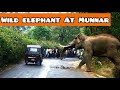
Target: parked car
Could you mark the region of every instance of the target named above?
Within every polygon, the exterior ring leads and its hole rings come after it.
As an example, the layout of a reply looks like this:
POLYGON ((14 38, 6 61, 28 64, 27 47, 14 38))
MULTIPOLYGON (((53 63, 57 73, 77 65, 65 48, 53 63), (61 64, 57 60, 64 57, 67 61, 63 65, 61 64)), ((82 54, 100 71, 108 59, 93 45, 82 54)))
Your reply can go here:
POLYGON ((43 60, 43 50, 42 46, 38 45, 27 45, 25 52, 25 63, 26 65, 30 62, 34 63, 38 65, 42 65, 41 64, 43 60))

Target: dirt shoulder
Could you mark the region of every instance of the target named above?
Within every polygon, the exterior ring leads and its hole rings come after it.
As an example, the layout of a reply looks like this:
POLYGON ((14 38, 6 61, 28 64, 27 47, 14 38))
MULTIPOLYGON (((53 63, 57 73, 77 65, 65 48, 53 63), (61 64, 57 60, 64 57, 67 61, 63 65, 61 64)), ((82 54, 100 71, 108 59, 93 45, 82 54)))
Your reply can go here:
POLYGON ((82 72, 85 74, 94 78, 108 78, 106 77, 101 75, 95 72, 86 72, 86 65, 83 65, 81 68, 81 69, 77 67, 79 63, 80 62, 76 63, 76 65, 74 66, 76 66, 75 70, 82 72))
POLYGON ((23 62, 23 60, 20 61, 16 63, 5 65, 5 66, 0 68, 0 74, 13 68, 17 65, 23 62))

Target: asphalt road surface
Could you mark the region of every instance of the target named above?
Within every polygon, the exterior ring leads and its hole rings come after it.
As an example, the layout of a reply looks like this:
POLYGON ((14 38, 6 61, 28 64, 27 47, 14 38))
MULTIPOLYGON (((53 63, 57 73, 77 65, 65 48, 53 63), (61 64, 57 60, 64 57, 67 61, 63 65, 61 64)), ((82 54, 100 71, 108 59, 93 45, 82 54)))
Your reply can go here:
POLYGON ((29 63, 29 65, 25 65, 24 61, 23 61, 20 63, 13 66, 13 67, 6 70, 0 73, 0 78, 92 78, 92 77, 85 74, 77 70, 75 70, 75 69, 80 61, 79 59, 73 58, 67 58, 62 60, 58 59, 43 59, 42 65, 40 66, 36 65, 33 63, 29 63))

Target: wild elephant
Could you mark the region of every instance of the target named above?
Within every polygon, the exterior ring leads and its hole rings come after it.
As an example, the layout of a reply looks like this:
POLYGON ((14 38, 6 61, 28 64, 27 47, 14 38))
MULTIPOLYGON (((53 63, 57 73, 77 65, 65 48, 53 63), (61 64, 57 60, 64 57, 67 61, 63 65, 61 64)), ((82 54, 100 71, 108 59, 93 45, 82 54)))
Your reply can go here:
POLYGON ((102 34, 94 36, 88 36, 80 34, 76 36, 73 40, 73 41, 68 44, 69 45, 63 46, 63 49, 61 55, 61 60, 63 56, 65 51, 70 48, 72 49, 73 48, 81 49, 82 48, 84 49, 83 60, 80 62, 79 67, 80 67, 85 64, 86 64, 87 70, 87 71, 91 71, 91 64, 92 58, 93 56, 102 57, 107 57, 114 63, 116 67, 120 69, 120 54, 118 52, 119 46, 120 48, 120 43, 118 39, 111 35, 107 34, 102 34))

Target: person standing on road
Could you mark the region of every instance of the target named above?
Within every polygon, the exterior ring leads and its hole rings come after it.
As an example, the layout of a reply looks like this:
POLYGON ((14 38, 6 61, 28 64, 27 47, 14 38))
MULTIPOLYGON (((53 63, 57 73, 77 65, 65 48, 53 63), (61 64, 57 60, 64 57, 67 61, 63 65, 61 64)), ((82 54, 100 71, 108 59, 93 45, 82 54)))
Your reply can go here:
POLYGON ((84 49, 80 49, 80 59, 84 58, 83 57, 83 55, 84 49))

